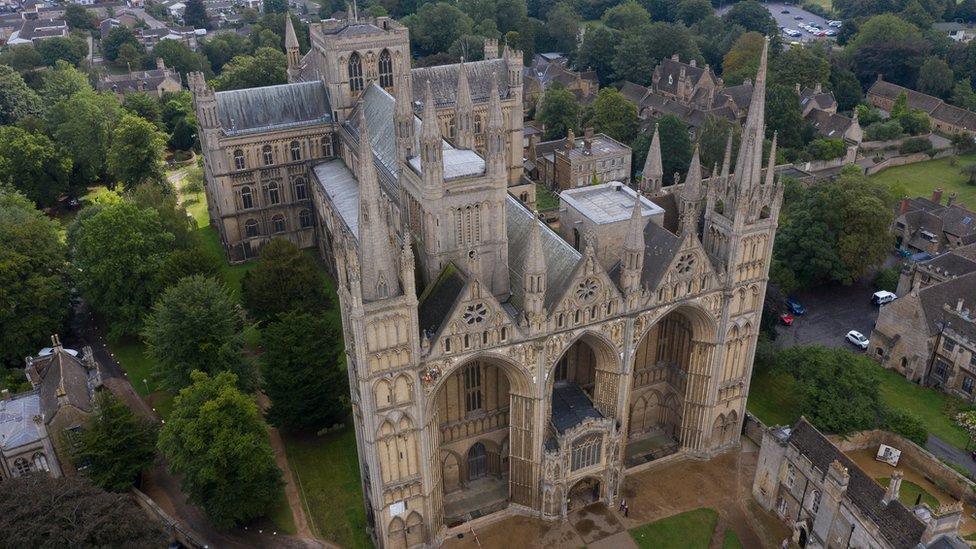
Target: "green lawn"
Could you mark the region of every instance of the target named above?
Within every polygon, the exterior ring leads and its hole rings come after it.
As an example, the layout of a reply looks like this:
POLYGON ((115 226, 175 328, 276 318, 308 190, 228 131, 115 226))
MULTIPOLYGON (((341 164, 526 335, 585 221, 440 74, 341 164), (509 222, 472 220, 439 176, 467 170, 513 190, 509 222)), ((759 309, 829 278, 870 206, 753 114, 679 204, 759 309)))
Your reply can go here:
POLYGON ((918 196, 929 197, 934 189, 939 188, 944 189, 943 200, 952 192, 957 193, 957 201, 961 202, 972 208, 976 208, 976 187, 966 184, 967 177, 962 174, 961 169, 965 166, 976 163, 976 154, 955 157, 958 163, 956 167, 950 165, 951 157, 887 169, 871 177, 887 184, 900 194, 906 193, 910 196, 918 196))
POLYGON ((118 362, 128 375, 131 383, 138 393, 144 397, 163 419, 167 418, 172 410, 173 400, 173 395, 169 392, 160 388, 153 375, 154 367, 153 361, 146 354, 146 346, 136 338, 128 337, 116 342, 110 342, 110 350, 118 362))
POLYGON ((787 373, 776 375, 766 372, 760 373, 755 370, 750 386, 747 404, 747 410, 757 417, 768 426, 777 425, 792 425, 799 417, 798 405, 793 399, 792 386, 794 382, 793 377, 787 373))
MULTIPOLYGON (((935 509, 939 507, 939 501, 922 487, 910 481, 903 479, 899 491, 899 500, 905 505, 910 508, 914 506, 919 494, 921 498, 920 502, 927 504, 930 508, 935 509)), ((890 482, 890 478, 885 477, 876 479, 882 486, 887 487, 890 482)))
POLYGON ((275 526, 281 532, 291 535, 295 535, 297 531, 292 513, 283 487, 282 487, 273 508, 269 511, 267 517, 275 526))
POLYGON ((808 0, 809 3, 818 5, 828 10, 832 10, 832 0, 808 0))
POLYGON ((726 529, 724 536, 723 545, 723 549, 742 549, 743 545, 742 544, 735 533, 732 529, 726 529))
POLYGON ((559 204, 559 197, 545 186, 540 184, 536 184, 536 209, 539 211, 544 211, 558 208, 559 204))
POLYGON ((645 549, 693 549, 698 548, 707 549, 710 545, 712 535, 718 520, 718 513, 712 509, 704 508, 699 508, 635 528, 630 530, 630 534, 640 548, 645 549))
POLYGON ((350 424, 343 430, 320 437, 283 435, 290 466, 303 497, 313 530, 319 537, 350 549, 372 547, 366 531, 366 522, 354 429, 350 424))

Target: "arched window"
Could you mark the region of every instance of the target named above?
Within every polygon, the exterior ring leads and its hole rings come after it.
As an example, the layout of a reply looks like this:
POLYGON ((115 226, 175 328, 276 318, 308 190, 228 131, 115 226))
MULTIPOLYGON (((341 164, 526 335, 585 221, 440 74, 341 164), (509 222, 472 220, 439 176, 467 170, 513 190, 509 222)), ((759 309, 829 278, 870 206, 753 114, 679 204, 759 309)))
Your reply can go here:
POLYGON ((240 189, 242 205, 243 209, 249 209, 254 207, 253 200, 252 190, 249 186, 245 186, 240 189))
POLYGON ((36 452, 32 457, 33 465, 36 470, 48 472, 49 468, 46 456, 40 452, 36 452))
POLYGON ((290 153, 292 161, 301 161, 301 149, 299 141, 292 141, 290 144, 290 153))
POLYGON ((302 178, 298 178, 295 182, 295 196, 297 200, 304 200, 308 198, 307 194, 306 181, 302 178))
POLYGON ((469 450, 467 455, 468 475, 468 480, 471 481, 483 477, 487 474, 487 454, 484 445, 480 442, 473 445, 469 450))
POLYGON ((305 228, 312 227, 312 218, 310 210, 305 209, 300 212, 299 216, 300 220, 300 227, 305 228))
POLYGON ((449 138, 454 139, 456 136, 456 119, 452 116, 448 122, 448 134, 449 138))
POLYGON ((350 57, 348 63, 348 73, 351 91, 355 92, 362 91, 364 87, 363 72, 362 61, 360 55, 355 51, 350 57))
POLYGON ((821 498, 821 492, 816 490, 812 493, 811 502, 811 511, 815 514, 818 512, 821 498))
POLYGON ((249 219, 244 223, 245 231, 245 236, 249 238, 257 237, 259 235, 258 222, 253 219, 249 219))
POLYGON ((284 216, 280 215, 275 215, 272 219, 272 225, 274 233, 281 233, 285 232, 285 220, 284 216))
POLYGON ((330 157, 334 155, 333 150, 332 140, 331 136, 328 135, 321 138, 321 153, 323 157, 330 157))
POLYGON ((270 182, 267 187, 269 203, 273 205, 280 203, 280 196, 278 184, 275 182, 270 182))
POLYGON ((602 440, 602 435, 596 434, 584 438, 573 444, 571 456, 571 470, 574 471, 594 465, 600 462, 601 458, 602 440))
POLYGON ((465 413, 471 413, 481 410, 482 406, 481 379, 481 372, 480 363, 477 362, 466 367, 463 371, 463 375, 465 395, 465 413))
POLYGON ((482 133, 482 118, 479 114, 474 117, 474 131, 477 135, 478 134, 482 133))
POLYGON ((272 148, 269 144, 262 147, 262 157, 264 165, 269 165, 273 164, 273 157, 272 148))
POLYGON ((379 56, 379 82, 381 87, 385 88, 389 88, 393 86, 393 65, 391 56, 388 50, 384 49, 379 56))
POLYGON ((14 463, 15 468, 17 476, 23 476, 29 474, 31 471, 31 465, 26 459, 22 458, 18 458, 14 463))
POLYGON ((246 167, 245 159, 243 151, 240 149, 236 149, 233 153, 235 168, 238 170, 244 170, 246 167))

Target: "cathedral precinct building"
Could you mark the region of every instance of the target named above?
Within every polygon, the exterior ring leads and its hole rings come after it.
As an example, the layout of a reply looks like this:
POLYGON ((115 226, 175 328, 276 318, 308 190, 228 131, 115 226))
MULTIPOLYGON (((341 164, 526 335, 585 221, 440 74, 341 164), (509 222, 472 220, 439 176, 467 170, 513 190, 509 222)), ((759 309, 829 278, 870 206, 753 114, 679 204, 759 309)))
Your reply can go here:
MULTIPOLYGON (((411 69, 407 28, 388 18, 360 19, 353 12, 347 20, 311 24, 311 50, 302 57, 291 22, 285 31, 290 84, 214 93, 198 73, 189 78, 201 129, 209 211, 232 260, 250 259, 269 238, 280 237, 320 250, 336 277, 344 331, 350 389, 367 516, 377 546, 391 548, 436 546, 460 525, 488 514, 516 512, 558 521, 574 508, 598 499, 613 504, 628 469, 661 459, 707 458, 738 445, 782 189, 762 162, 766 57, 764 50, 734 174, 728 152, 720 174, 704 181, 697 152, 677 195, 662 190, 659 170, 645 170, 639 193, 620 183, 573 189, 562 200, 581 223, 576 243, 557 235, 515 197, 522 192, 522 55, 489 41, 484 61, 411 69), (661 203, 677 209, 669 223, 661 203)), ((661 166, 659 145, 650 151, 649 165, 661 166)))

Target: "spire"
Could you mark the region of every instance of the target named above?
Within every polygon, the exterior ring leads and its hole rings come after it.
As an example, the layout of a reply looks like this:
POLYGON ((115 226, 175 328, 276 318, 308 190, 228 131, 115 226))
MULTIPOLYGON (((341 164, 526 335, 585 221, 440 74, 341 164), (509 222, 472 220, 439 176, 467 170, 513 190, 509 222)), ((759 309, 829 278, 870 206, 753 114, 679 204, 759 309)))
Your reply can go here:
POLYGON ((646 158, 642 174, 640 187, 642 191, 650 193, 657 193, 661 190, 663 179, 663 165, 661 153, 661 148, 659 132, 659 127, 656 123, 651 143, 646 158))
POLYGON ((721 177, 727 182, 731 169, 731 155, 733 146, 734 128, 730 128, 727 140, 721 172, 721 177))
POLYGON ((405 231, 403 237, 403 243, 400 252, 400 271, 401 283, 404 290, 404 295, 411 297, 416 297, 415 266, 415 259, 412 247, 411 235, 409 231, 405 231))
POLYGON ((291 83, 298 79, 300 68, 300 47, 290 14, 285 12, 285 44, 288 78, 291 83))
POLYGON ((415 155, 417 150, 415 128, 415 116, 413 110, 411 92, 411 85, 408 73, 397 76, 395 91, 395 131, 397 139, 397 146, 398 158, 402 162, 415 155))
POLYGON ((287 51, 293 48, 297 49, 300 47, 290 14, 286 12, 285 23, 285 47, 287 51))
POLYGON ((394 254, 389 236, 389 231, 380 207, 380 193, 363 105, 360 100, 358 107, 359 145, 357 164, 357 175, 360 190, 359 197, 358 238, 361 257, 362 296, 364 301, 372 301, 386 298, 398 294, 398 278, 394 263, 394 254))
POLYGON ((523 277, 523 290, 524 294, 523 307, 526 314, 530 318, 543 314, 544 299, 546 288, 546 275, 547 271, 542 243, 540 222, 538 218, 538 214, 534 211, 531 231, 530 229, 526 260, 523 277))
POLYGON ((433 186, 440 185, 443 180, 443 157, 441 132, 438 120, 430 82, 428 79, 426 86, 423 115, 421 127, 420 143, 421 155, 421 170, 425 185, 433 186))
POLYGON ((505 172, 505 152, 504 121, 497 82, 497 78, 492 78, 489 96, 486 148, 489 172, 500 174, 505 172))
POLYGON ((681 227, 683 233, 697 233, 699 216, 699 203, 702 197, 702 173, 698 146, 696 145, 686 178, 684 185, 681 191, 681 227))
POLYGON ((641 195, 638 191, 635 195, 635 201, 624 242, 622 262, 621 283, 625 292, 633 292, 639 290, 645 244, 644 234, 645 224, 642 211, 641 195))
POLYGON ((765 95, 769 41, 767 36, 764 43, 746 122, 743 132, 736 163, 736 169, 733 179, 735 192, 742 196, 750 193, 752 187, 760 185, 762 162, 762 151, 765 128, 764 119, 765 95))
POLYGON ((474 149, 475 138, 474 134, 473 113, 473 107, 465 63, 462 58, 460 65, 457 91, 456 110, 456 127, 457 135, 455 144, 457 148, 464 149, 474 149))
POLYGON ((774 183, 775 175, 776 156, 777 148, 778 132, 774 132, 765 176, 765 192, 769 193, 774 183))

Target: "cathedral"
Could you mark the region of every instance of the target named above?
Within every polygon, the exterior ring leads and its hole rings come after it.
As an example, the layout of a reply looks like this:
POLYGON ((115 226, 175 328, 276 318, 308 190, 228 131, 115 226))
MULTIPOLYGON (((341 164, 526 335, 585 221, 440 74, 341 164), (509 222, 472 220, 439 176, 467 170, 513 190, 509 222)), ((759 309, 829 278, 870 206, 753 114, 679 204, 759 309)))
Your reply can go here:
POLYGON ((214 93, 200 73, 189 75, 204 153, 208 211, 232 262, 250 259, 270 238, 286 238, 303 247, 316 247, 337 281, 366 515, 377 547, 429 547, 482 521, 515 513, 556 521, 591 501, 617 502, 625 474, 678 459, 705 459, 738 446, 782 190, 774 179, 775 137, 768 167, 762 162, 766 57, 764 49, 734 171, 730 143, 723 163, 706 179, 696 151, 684 182, 662 188, 660 142, 655 137, 638 191, 618 182, 564 191, 560 210, 567 216, 557 234, 525 205, 526 190, 535 188, 522 176, 522 53, 486 40, 484 61, 411 69, 408 29, 390 18, 360 18, 353 10, 346 19, 311 24, 311 50, 303 55, 289 20, 286 31, 289 84, 214 93))

